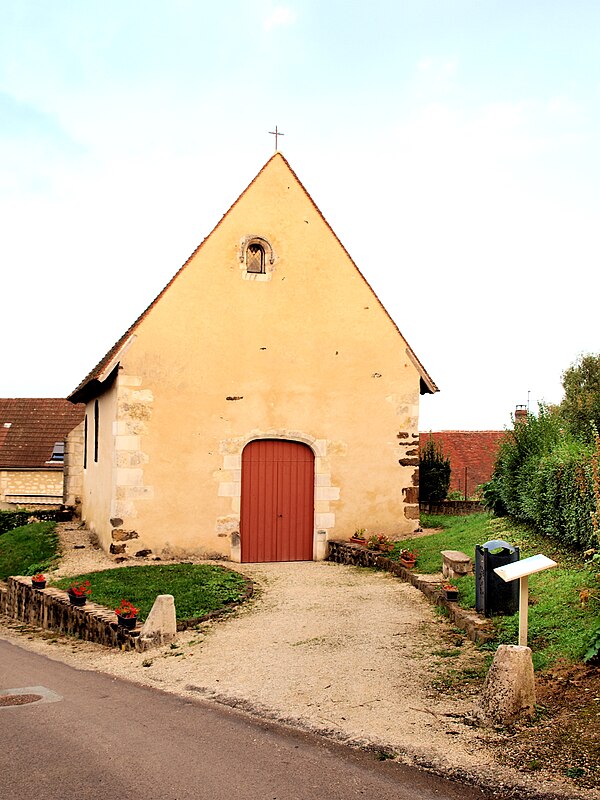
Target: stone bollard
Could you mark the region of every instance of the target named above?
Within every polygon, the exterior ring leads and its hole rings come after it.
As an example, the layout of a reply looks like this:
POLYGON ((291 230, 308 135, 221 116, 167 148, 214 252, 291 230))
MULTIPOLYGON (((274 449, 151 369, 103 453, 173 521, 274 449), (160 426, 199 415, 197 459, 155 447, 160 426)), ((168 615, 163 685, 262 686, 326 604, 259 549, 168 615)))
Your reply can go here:
POLYGON ((535 684, 531 648, 515 645, 499 645, 485 681, 481 696, 474 710, 474 717, 481 725, 510 725, 523 716, 533 716, 535 709, 535 684))
POLYGON ((158 595, 150 612, 140 631, 140 648, 145 649, 150 646, 163 644, 171 642, 175 639, 177 630, 176 623, 176 615, 173 595, 158 595))

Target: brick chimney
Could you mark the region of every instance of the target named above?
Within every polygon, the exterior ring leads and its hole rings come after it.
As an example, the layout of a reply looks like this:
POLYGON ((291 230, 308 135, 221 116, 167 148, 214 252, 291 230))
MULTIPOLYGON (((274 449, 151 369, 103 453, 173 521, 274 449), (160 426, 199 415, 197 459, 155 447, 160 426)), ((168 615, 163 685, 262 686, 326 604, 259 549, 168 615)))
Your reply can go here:
POLYGON ((515 410, 514 417, 515 424, 520 423, 526 422, 528 414, 527 407, 524 405, 517 405, 515 410))

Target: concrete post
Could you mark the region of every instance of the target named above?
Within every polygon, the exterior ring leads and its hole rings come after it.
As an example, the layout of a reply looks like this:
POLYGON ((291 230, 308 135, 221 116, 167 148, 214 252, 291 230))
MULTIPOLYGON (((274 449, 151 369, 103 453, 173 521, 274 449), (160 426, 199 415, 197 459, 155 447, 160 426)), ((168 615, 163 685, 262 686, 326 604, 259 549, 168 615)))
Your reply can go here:
POLYGON ((523 716, 532 716, 535 712, 535 686, 531 648, 513 645, 499 645, 484 684, 481 696, 474 712, 475 718, 483 725, 510 725, 523 716))

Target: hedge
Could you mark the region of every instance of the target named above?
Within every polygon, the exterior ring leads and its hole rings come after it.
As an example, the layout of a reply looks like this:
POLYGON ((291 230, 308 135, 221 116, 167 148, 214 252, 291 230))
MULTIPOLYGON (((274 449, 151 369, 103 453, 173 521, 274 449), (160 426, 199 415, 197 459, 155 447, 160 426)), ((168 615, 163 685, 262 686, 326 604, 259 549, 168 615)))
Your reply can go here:
POLYGON ((63 509, 59 510, 36 511, 19 510, 15 511, 0 511, 0 534, 4 533, 27 524, 29 519, 33 517, 37 520, 42 521, 69 521, 72 517, 72 511, 63 509))
POLYGON ((575 439, 564 430, 562 420, 547 409, 541 406, 539 416, 530 415, 526 423, 516 423, 513 431, 509 431, 500 448, 492 479, 485 490, 486 503, 497 513, 507 513, 519 521, 533 525, 544 534, 579 550, 598 547, 599 543, 592 522, 592 512, 597 510, 596 488, 598 483, 596 446, 575 439))

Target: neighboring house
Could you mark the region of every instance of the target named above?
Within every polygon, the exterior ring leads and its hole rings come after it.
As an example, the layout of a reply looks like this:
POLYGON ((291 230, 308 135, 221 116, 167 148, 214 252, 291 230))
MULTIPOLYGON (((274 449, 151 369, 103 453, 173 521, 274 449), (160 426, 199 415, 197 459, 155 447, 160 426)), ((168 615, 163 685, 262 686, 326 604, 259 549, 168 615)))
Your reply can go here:
POLYGON ((58 507, 63 503, 63 481, 64 445, 67 435, 83 420, 84 408, 59 398, 10 398, 0 400, 0 509, 58 507))
POLYGON ((394 535, 418 528, 418 434, 419 394, 438 390, 282 155, 276 152, 162 292, 69 397, 72 402, 86 402, 82 517, 106 549, 125 554, 140 552, 216 555, 239 561, 311 560, 325 558, 327 538, 349 538, 358 526, 394 535))
POLYGON ((507 431, 439 431, 427 433, 420 433, 420 446, 424 446, 430 436, 440 445, 445 455, 450 459, 451 469, 450 491, 457 491, 467 498, 474 497, 480 485, 490 480, 500 444, 507 431))

